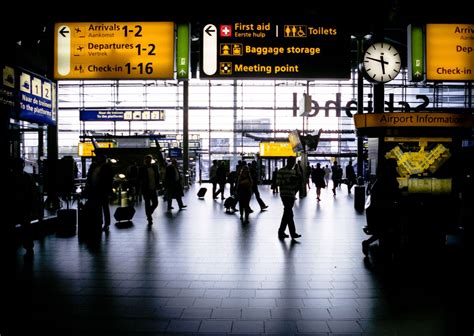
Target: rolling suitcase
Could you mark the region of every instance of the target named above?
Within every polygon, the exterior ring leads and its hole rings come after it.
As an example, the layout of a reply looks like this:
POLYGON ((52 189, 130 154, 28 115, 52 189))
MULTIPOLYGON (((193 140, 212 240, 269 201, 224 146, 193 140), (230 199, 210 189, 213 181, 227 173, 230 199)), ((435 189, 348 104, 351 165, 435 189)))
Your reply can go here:
POLYGON ((67 237, 76 235, 77 213, 76 209, 61 209, 57 211, 58 224, 57 222, 56 234, 59 236, 67 237))
POLYGON ((227 212, 231 210, 236 208, 235 207, 237 203, 237 198, 235 196, 231 196, 227 198, 226 198, 224 202, 224 206, 227 212))
POLYGON ((84 203, 78 201, 78 236, 80 240, 99 240, 101 236, 103 220, 102 217, 102 210, 100 206, 94 202, 88 200, 84 203))
POLYGON ((201 187, 198 192, 197 194, 198 198, 203 198, 205 195, 207 191, 207 188, 203 187, 201 187))
POLYGON ((122 207, 117 207, 115 213, 114 212, 114 217, 118 222, 125 221, 131 221, 135 213, 135 210, 133 206, 120 206, 122 207))

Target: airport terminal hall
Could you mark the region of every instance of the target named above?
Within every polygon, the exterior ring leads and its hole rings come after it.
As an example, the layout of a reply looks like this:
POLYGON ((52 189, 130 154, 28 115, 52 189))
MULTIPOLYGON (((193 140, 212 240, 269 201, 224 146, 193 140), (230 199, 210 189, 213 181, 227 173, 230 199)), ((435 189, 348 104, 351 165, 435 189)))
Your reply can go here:
POLYGON ((3 200, 0 230, 0 336, 60 335, 70 336, 245 335, 394 336, 474 336, 474 18, 469 0, 454 0, 440 4, 424 0, 369 0, 292 3, 75 3, 68 4, 16 3, 2 12, 0 116, 0 147, 3 200))

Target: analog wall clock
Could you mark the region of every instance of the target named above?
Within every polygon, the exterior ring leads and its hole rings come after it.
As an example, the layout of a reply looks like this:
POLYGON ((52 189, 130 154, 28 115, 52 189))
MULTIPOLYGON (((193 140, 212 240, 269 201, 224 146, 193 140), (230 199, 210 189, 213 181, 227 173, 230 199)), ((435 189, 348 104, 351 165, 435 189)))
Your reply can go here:
POLYGON ((363 56, 363 63, 362 65, 365 76, 370 81, 378 83, 384 83, 392 80, 399 74, 401 67, 401 58, 399 53, 393 45, 385 42, 379 42, 373 44, 368 47, 363 56))

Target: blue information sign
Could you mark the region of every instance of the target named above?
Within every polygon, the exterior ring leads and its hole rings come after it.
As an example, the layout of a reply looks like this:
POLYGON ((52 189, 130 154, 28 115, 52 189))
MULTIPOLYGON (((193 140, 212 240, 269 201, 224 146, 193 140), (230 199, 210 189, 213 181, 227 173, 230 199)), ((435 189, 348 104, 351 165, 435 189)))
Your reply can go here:
POLYGON ((17 93, 18 101, 18 118, 26 121, 56 125, 56 105, 55 101, 56 97, 56 87, 54 82, 24 69, 20 69, 18 72, 18 89, 17 93))
POLYGON ((162 110, 80 110, 80 120, 83 121, 163 121, 165 118, 165 112, 162 110))

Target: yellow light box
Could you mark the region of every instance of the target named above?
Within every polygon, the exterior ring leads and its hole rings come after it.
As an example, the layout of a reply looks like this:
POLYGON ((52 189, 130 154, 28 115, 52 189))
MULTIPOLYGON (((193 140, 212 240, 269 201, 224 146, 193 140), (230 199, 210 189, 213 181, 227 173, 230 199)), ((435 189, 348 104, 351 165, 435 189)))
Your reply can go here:
POLYGON ((174 47, 175 35, 173 22, 75 22, 73 23, 56 23, 54 34, 55 49, 54 54, 54 75, 56 79, 174 79, 174 47))
POLYGON ((260 157, 283 157, 296 156, 295 152, 294 152, 290 143, 288 142, 261 142, 260 145, 260 157))

